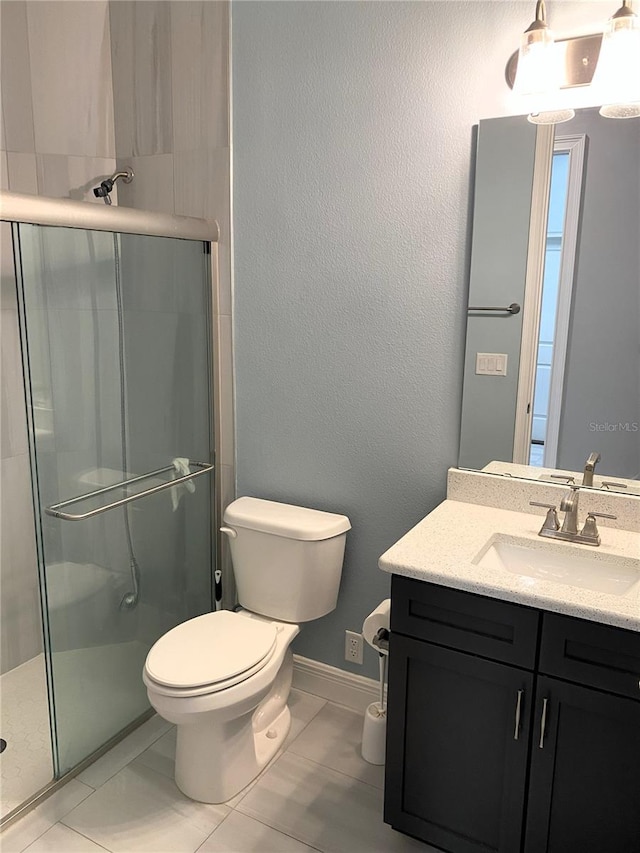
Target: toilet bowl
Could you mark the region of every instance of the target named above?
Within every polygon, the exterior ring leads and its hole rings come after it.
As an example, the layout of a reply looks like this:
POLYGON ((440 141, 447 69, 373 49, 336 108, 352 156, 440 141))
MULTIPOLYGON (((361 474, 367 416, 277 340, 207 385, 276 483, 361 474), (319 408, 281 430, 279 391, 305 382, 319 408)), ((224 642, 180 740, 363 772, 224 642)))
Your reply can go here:
POLYGON ((287 704, 292 674, 292 654, 288 646, 299 631, 299 625, 275 622, 246 612, 221 611, 199 617, 181 625, 164 636, 165 648, 154 646, 146 661, 143 678, 151 704, 162 717, 177 726, 175 781, 178 786, 188 797, 202 802, 217 803, 225 802, 252 781, 281 745, 290 729, 290 714, 287 704), (181 648, 187 655, 192 637, 176 635, 178 631, 199 621, 202 634, 208 631, 219 653, 200 657, 200 675, 176 685, 175 672, 182 670, 179 658, 181 648), (243 643, 244 660, 239 665, 235 656, 228 658, 226 649, 239 642, 243 643), (240 672, 234 671, 255 656, 261 656, 240 672), (183 686, 189 680, 200 681, 212 675, 211 681, 183 686), (206 663, 214 661, 213 671, 207 673, 206 663), (175 647, 175 657, 167 651, 170 644, 175 647), (250 631, 253 646, 244 638, 250 631), (253 631, 256 625, 264 627, 265 631, 253 631))
POLYGON ((289 646, 300 630, 299 622, 317 618, 335 608, 349 520, 344 516, 252 498, 239 498, 228 507, 224 516, 241 606, 237 611, 220 611, 199 616, 177 626, 159 639, 149 652, 142 675, 150 703, 163 718, 177 726, 175 781, 179 788, 191 799, 209 803, 226 802, 253 780, 281 746, 289 730, 291 717, 287 704, 293 672, 293 657, 289 646))

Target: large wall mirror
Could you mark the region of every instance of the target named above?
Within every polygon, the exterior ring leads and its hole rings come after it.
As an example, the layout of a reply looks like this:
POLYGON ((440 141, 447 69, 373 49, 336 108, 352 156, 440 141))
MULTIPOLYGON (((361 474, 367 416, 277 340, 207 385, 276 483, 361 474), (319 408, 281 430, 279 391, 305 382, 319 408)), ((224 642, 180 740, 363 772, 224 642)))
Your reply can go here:
POLYGON ((640 495, 640 119, 616 120, 601 117, 596 109, 579 110, 572 121, 552 127, 536 127, 520 116, 480 121, 478 138, 470 286, 459 466, 505 475, 575 483, 640 495))

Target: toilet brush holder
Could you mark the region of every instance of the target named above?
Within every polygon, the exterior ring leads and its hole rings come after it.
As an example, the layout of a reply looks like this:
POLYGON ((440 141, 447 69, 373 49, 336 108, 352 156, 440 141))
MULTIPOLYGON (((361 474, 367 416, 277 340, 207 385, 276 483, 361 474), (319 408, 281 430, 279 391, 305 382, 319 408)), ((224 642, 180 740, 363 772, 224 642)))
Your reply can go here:
POLYGON ((386 723, 386 710, 382 710, 380 702, 374 702, 367 707, 364 717, 362 740, 362 757, 369 763, 375 765, 383 765, 385 761, 386 723))

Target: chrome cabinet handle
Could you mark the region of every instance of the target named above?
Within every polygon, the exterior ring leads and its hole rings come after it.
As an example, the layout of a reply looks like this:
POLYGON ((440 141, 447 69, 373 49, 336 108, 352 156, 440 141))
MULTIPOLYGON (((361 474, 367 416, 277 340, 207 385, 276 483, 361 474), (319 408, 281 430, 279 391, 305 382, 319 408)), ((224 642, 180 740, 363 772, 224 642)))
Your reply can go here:
POLYGON ((539 748, 542 749, 544 748, 544 740, 546 727, 547 707, 548 699, 546 696, 543 700, 543 704, 541 722, 539 748))
POLYGON ((523 690, 517 690, 517 698, 515 714, 515 721, 514 740, 518 741, 519 737, 520 724, 522 699, 524 692, 523 690))

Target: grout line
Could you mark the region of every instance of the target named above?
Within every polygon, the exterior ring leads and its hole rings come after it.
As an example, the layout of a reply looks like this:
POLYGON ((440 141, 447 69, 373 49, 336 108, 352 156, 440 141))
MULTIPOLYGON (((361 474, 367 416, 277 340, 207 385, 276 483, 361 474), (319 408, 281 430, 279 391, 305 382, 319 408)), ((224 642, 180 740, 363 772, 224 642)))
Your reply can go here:
POLYGON ((292 752, 291 755, 304 760, 305 761, 318 767, 321 767, 344 777, 363 784, 377 791, 382 792, 384 791, 384 787, 379 787, 358 777, 353 776, 343 771, 335 769, 335 768, 318 761, 316 761, 298 753, 292 752))
POLYGON ((220 822, 212 831, 201 843, 196 849, 193 853, 197 853, 203 846, 214 834, 220 827, 226 821, 230 815, 234 813, 234 809, 229 806, 229 812, 223 818, 220 822))
MULTIPOLYGON (((107 853, 113 853, 113 851, 101 844, 97 842, 92 838, 74 827, 71 827, 66 824, 64 824, 62 820, 53 825, 61 825, 73 832, 85 838, 93 844, 103 850, 107 851, 107 853)), ((28 849, 22 853, 28 853, 28 849)))
MULTIPOLYGON (((90 787, 95 791, 103 786, 122 770, 129 766, 162 737, 170 731, 171 727, 159 733, 152 741, 151 741, 124 764, 120 766, 96 787, 94 787, 80 778, 80 773, 77 778, 81 783, 90 787)), ((123 740, 116 744, 107 752, 86 768, 84 770, 89 770, 112 753, 116 749, 127 742, 127 737, 123 740)), ((139 729, 155 718, 151 716, 143 725, 129 734, 130 738, 141 730, 139 729)), ((157 719, 163 719, 156 714, 157 719)))
POLYGON ((300 838, 273 826, 268 823, 263 819, 240 812, 241 815, 255 821, 268 828, 294 840, 304 845, 313 850, 317 850, 320 853, 326 853, 323 849, 307 842, 300 838))
MULTIPOLYGON (((26 847, 21 848, 20 853, 25 853, 31 845, 37 841, 56 824, 63 822, 63 818, 65 817, 79 805, 90 797, 93 794, 89 793, 83 799, 76 803, 56 821, 51 823, 38 835, 30 841, 26 847)), ((49 799, 44 801, 41 805, 24 816, 23 820, 36 813, 39 807, 40 808, 48 802, 59 792, 55 792, 49 799)), ((69 783, 67 783, 59 790, 61 791, 66 789, 69 783)), ((13 826, 19 826, 21 821, 17 821, 13 826)), ((1 840, 2 833, 0 833, 0 848, 2 847, 1 840)), ((85 783, 79 783, 86 787, 90 787, 83 784, 85 783)), ((91 789, 92 793, 96 792, 91 789)), ((12 829, 11 825, 8 829, 12 829)), ((70 782, 75 780, 71 779, 70 782)))

